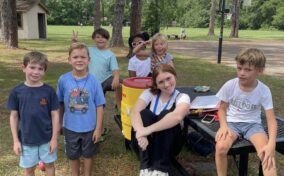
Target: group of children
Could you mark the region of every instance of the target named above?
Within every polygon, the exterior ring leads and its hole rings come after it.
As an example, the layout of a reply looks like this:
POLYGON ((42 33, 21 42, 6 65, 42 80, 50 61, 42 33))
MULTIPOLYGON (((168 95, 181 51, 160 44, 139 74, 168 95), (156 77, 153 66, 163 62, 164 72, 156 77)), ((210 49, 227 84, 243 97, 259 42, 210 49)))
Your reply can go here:
MULTIPOLYGON (((72 176, 80 175, 80 157, 84 157, 84 176, 90 176, 92 172, 92 158, 98 151, 98 143, 103 132, 103 112, 106 101, 105 96, 106 91, 116 91, 116 104, 120 109, 121 89, 118 64, 115 56, 107 47, 107 42, 110 36, 107 30, 101 28, 94 31, 92 37, 96 46, 88 47, 74 39, 69 49, 68 63, 72 66, 72 71, 61 75, 58 81, 57 91, 47 84, 43 83, 42 79, 47 69, 48 61, 46 55, 36 51, 28 53, 24 56, 22 69, 26 77, 24 82, 12 89, 7 104, 10 111, 10 121, 13 140, 13 149, 16 155, 20 156, 20 166, 25 168, 25 176, 33 176, 37 163, 42 160, 46 165, 46 175, 51 176, 55 175, 54 162, 57 158, 57 139, 62 125, 65 139, 65 151, 70 163, 72 176)), ((272 97, 269 88, 256 78, 263 72, 265 65, 265 57, 259 49, 247 49, 239 54, 236 58, 237 66, 237 77, 225 83, 217 94, 221 101, 219 113, 220 127, 216 135, 216 166, 218 175, 227 175, 227 152, 237 138, 244 137, 252 142, 262 163, 264 175, 276 175, 275 149, 277 126, 273 110, 272 97), (265 110, 268 126, 268 137, 262 127, 260 118, 261 106, 265 110)), ((128 70, 130 77, 138 77, 151 76, 154 70, 165 64, 174 67, 173 58, 167 51, 167 44, 165 36, 159 33, 154 35, 151 40, 147 33, 140 33, 129 38, 128 43, 133 52, 133 56, 129 60, 128 70), (145 46, 152 44, 150 52, 145 46)))

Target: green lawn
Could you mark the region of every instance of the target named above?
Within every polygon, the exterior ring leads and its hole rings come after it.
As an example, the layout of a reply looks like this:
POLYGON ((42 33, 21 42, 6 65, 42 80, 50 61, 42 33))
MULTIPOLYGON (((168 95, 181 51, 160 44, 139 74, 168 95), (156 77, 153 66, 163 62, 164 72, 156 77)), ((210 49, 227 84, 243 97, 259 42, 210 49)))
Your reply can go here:
MULTIPOLYGON (((24 76, 21 70, 21 61, 23 54, 31 50, 38 50, 47 54, 50 61, 49 67, 44 81, 56 87, 58 76, 70 70, 70 66, 67 63, 67 51, 73 29, 77 30, 82 41, 92 45, 90 37, 92 31, 92 27, 64 26, 48 26, 48 40, 20 40, 20 49, 15 50, 11 49, 7 49, 0 43, 0 133, 0 175, 22 175, 22 170, 18 166, 18 158, 13 154, 12 147, 12 140, 9 125, 9 113, 5 107, 8 94, 11 88, 23 81, 24 76)), ((139 165, 135 155, 125 150, 123 138, 119 129, 113 120, 114 110, 114 95, 110 93, 107 96, 107 104, 104 117, 105 125, 112 130, 107 140, 101 144, 101 150, 94 160, 94 174, 100 176, 110 176, 117 175, 121 176, 128 175, 137 175, 139 165)), ((235 77, 235 69, 222 65, 213 64, 199 59, 194 59, 185 56, 175 55, 175 65, 178 75, 178 86, 201 85, 207 85, 211 86, 212 90, 216 91, 229 79, 235 77)), ((270 86, 274 99, 274 103, 276 114, 284 116, 284 111, 283 107, 284 101, 283 89, 284 85, 284 80, 270 76, 261 76, 261 80, 265 83, 270 86)), ((283 32, 275 31, 240 31, 250 37, 238 39, 241 40, 262 39, 261 37, 265 35, 264 39, 283 39, 283 32)), ((68 175, 69 171, 68 162, 64 155, 63 140, 62 135, 59 139, 59 158, 56 164, 58 175, 68 175)), ((118 59, 121 70, 122 77, 127 77, 127 60, 123 55, 127 52, 127 48, 115 48, 114 51, 119 57, 118 59)), ((189 29, 191 38, 197 40, 201 39, 206 40, 207 29, 189 29)), ((257 160, 254 158, 250 160, 249 171, 249 175, 256 175, 257 169, 257 160)), ((198 157, 184 150, 181 157, 184 161, 192 161, 198 157)), ((179 32, 179 28, 171 29, 162 31, 168 34, 179 32)), ((283 155, 277 162, 279 168, 284 166, 283 155)), ((128 28, 124 28, 123 33, 127 41, 128 28)), ((44 175, 39 172, 37 175, 44 175)))

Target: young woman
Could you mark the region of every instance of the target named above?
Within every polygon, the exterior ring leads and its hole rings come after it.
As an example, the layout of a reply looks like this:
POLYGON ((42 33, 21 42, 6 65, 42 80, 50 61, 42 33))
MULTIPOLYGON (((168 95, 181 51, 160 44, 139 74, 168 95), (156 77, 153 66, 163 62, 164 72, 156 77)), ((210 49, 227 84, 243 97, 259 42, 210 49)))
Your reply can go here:
POLYGON ((176 85, 176 73, 173 67, 167 64, 162 64, 154 69, 152 77, 153 84, 151 88, 144 91, 139 97, 131 112, 131 120, 139 147, 140 161, 140 176, 146 176, 152 174, 162 176, 167 176, 170 164, 170 159, 180 152, 182 145, 182 130, 181 123, 183 119, 189 111, 190 103, 190 99, 188 95, 181 93, 175 89, 176 85))

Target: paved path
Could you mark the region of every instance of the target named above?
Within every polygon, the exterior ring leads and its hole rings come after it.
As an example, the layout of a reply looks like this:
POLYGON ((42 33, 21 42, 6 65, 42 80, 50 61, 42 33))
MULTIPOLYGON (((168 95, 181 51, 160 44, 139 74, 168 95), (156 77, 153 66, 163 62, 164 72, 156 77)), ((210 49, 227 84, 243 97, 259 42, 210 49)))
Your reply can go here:
MULTIPOLYGON (((252 47, 261 49, 265 53, 267 60, 265 74, 272 75, 279 77, 284 79, 284 41, 223 41, 222 56, 221 64, 223 64, 235 67, 235 63, 234 58, 238 53, 241 49, 248 48, 252 47)), ((212 62, 217 63, 218 47, 218 41, 176 41, 169 41, 169 47, 170 51, 189 56, 200 58, 207 59, 212 62)))

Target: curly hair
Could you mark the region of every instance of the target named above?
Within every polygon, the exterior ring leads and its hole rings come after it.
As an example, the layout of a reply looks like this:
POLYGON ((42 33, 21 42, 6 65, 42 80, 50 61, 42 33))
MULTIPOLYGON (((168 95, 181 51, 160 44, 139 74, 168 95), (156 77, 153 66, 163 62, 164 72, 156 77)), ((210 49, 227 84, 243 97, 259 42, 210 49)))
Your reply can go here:
POLYGON ((176 79, 177 77, 177 75, 175 69, 171 66, 167 64, 160 64, 160 65, 156 67, 153 71, 152 76, 152 86, 150 88, 150 92, 155 95, 159 93, 160 91, 160 89, 158 89, 157 82, 156 83, 157 79, 157 78, 160 73, 166 73, 164 72, 170 73, 175 76, 176 79))

